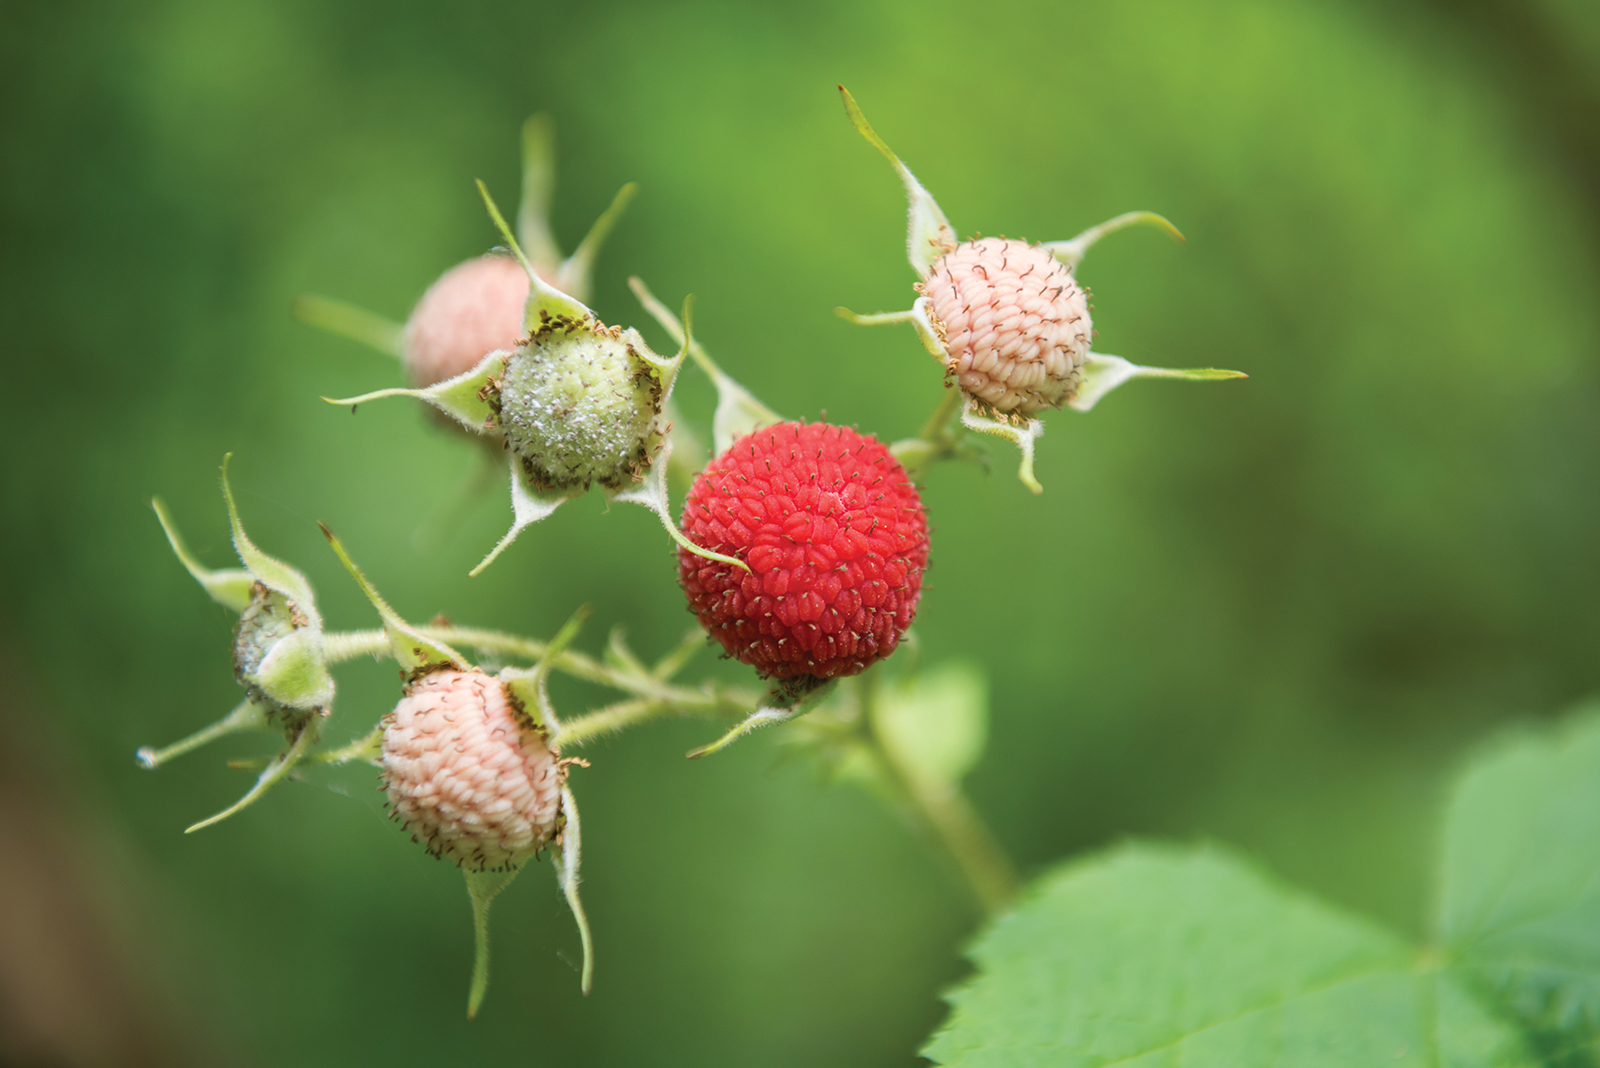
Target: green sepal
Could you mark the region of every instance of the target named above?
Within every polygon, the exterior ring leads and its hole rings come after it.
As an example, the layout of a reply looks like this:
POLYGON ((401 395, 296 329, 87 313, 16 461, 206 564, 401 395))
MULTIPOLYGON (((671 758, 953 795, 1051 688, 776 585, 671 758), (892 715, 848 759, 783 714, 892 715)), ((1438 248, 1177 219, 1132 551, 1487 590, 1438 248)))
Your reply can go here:
POLYGON ((517 235, 528 257, 538 269, 554 274, 562 260, 562 255, 551 231, 549 221, 555 175, 553 122, 547 114, 540 113, 529 117, 522 126, 522 185, 517 217, 517 235))
POLYGON ((620 623, 611 628, 602 658, 604 664, 622 674, 638 679, 650 679, 650 671, 634 651, 627 641, 625 628, 620 623))
POLYGON ((464 871, 466 885, 473 905, 475 937, 475 956, 467 1010, 468 1020, 475 1018, 487 991, 489 976, 489 929, 488 925, 489 907, 494 899, 518 875, 519 869, 513 868, 508 870, 476 872, 464 871))
POLYGON ((594 958, 592 936, 588 920, 579 895, 579 876, 581 843, 580 822, 577 806, 570 788, 563 786, 562 795, 564 824, 558 841, 552 844, 552 859, 558 883, 566 899, 579 931, 583 955, 580 983, 582 992, 586 997, 592 990, 594 958))
POLYGON ((1020 426, 997 420, 978 413, 975 400, 967 396, 961 416, 961 423, 970 429, 1010 441, 1020 449, 1021 457, 1018 472, 1019 480, 1035 494, 1043 493, 1043 487, 1034 476, 1034 443, 1043 432, 1043 423, 1037 419, 1028 419, 1020 426))
POLYGON ((184 833, 192 833, 226 819, 258 800, 273 786, 282 780, 297 763, 304 758, 319 734, 321 718, 313 715, 303 723, 288 747, 269 762, 249 791, 235 803, 222 811, 187 828, 184 833))
POLYGON ((409 674, 440 668, 467 670, 469 666, 467 660, 447 644, 427 637, 397 614, 376 590, 353 561, 339 540, 325 524, 319 522, 319 526, 336 554, 381 617, 393 656, 409 674))
POLYGON ((641 482, 625 490, 611 494, 610 500, 641 505, 656 515, 667 532, 679 546, 699 556, 734 566, 748 573, 750 568, 740 559, 703 548, 684 535, 671 516, 667 487, 667 479, 673 442, 669 438, 665 441, 647 473, 641 482))
POLYGON ((721 369, 675 315, 653 295, 641 279, 634 275, 628 282, 643 307, 696 362, 711 380, 718 393, 718 403, 713 419, 713 449, 720 456, 735 440, 763 427, 787 421, 758 400, 744 387, 721 369))
POLYGON ((247 697, 224 717, 176 742, 158 749, 146 745, 136 750, 136 759, 141 767, 152 770, 172 759, 185 754, 228 734, 271 729, 272 725, 266 709, 247 697))
POLYGON ((502 670, 497 677, 510 694, 545 733, 549 745, 558 748, 561 724, 548 693, 548 681, 554 662, 574 640, 592 611, 586 604, 578 609, 546 646, 543 654, 531 669, 509 668, 502 670))
POLYGON ((308 618, 311 627, 320 633, 321 619, 316 609, 314 595, 308 579, 296 569, 264 553, 251 541, 243 528, 228 477, 228 468, 232 453, 224 455, 221 471, 221 484, 229 514, 234 545, 242 563, 256 581, 289 599, 300 612, 308 618))
POLYGON ((320 627, 302 627, 275 642, 250 678, 269 698, 290 708, 301 709, 325 708, 333 701, 335 686, 324 655, 320 627))
POLYGON ((1171 237, 1180 242, 1187 240, 1176 226, 1163 216, 1150 211, 1135 211, 1122 214, 1086 230, 1069 240, 1043 243, 1043 247, 1070 270, 1074 270, 1083 259, 1090 247, 1107 235, 1135 225, 1151 225, 1165 230, 1171 237))
POLYGON ((517 239, 535 270, 578 301, 587 301, 590 296, 593 260, 618 219, 637 192, 637 184, 630 182, 622 187, 571 255, 564 260, 549 224, 555 173, 554 130, 549 116, 541 113, 530 117, 524 124, 522 132, 522 188, 516 223, 517 239))
POLYGON ((404 326, 379 315, 345 302, 316 295, 307 294, 296 298, 291 309, 292 315, 302 323, 368 346, 378 351, 394 357, 401 357, 404 332, 404 326))
POLYGON ((209 569, 200 564, 191 554, 178 532, 164 504, 158 497, 150 502, 177 558, 214 601, 239 613, 249 605, 254 577, 245 569, 209 569))
POLYGON ((493 222, 528 276, 530 289, 524 313, 524 327, 531 333, 538 331, 546 318, 569 318, 575 320, 599 320, 584 303, 544 282, 528 259, 482 181, 478 179, 477 186, 493 222))
POLYGON ((572 254, 560 264, 554 274, 554 280, 559 287, 579 300, 587 301, 592 287, 592 270, 595 257, 617 221, 638 191, 637 183, 630 182, 621 187, 606 210, 600 215, 572 254))
MULTIPOLYGON (((661 384, 662 392, 660 403, 664 406, 669 399, 678 373, 681 368, 687 353, 683 348, 672 357, 662 357, 651 349, 636 329, 629 327, 622 332, 622 340, 632 353, 661 384)), ((686 298, 685 307, 686 316, 692 303, 692 297, 686 298)))
POLYGON ((1066 405, 1080 412, 1088 412, 1109 392, 1131 379, 1141 377, 1207 381, 1248 378, 1244 372, 1212 368, 1179 369, 1139 366, 1119 357, 1091 352, 1085 359, 1082 382, 1073 398, 1066 405))
POLYGON ((926 275, 937 260, 957 244, 955 232, 937 203, 911 172, 874 130, 849 92, 841 84, 839 88, 848 115, 858 132, 879 150, 894 166, 902 181, 908 198, 908 225, 907 250, 909 263, 921 275, 926 275))
POLYGON ((950 359, 947 349, 936 331, 928 314, 929 303, 927 297, 920 297, 908 311, 859 314, 843 307, 835 307, 835 314, 840 318, 858 325, 887 325, 910 323, 915 327, 919 338, 927 352, 948 366, 950 359))
POLYGON ((513 520, 509 530, 482 560, 469 573, 469 577, 475 577, 491 564, 505 549, 511 545, 525 528, 548 517, 562 504, 577 494, 565 491, 539 491, 529 486, 515 462, 508 462, 513 520))
POLYGON ((468 430, 481 434, 498 434, 498 415, 488 400, 490 384, 502 370, 508 351, 495 351, 485 355, 476 366, 461 374, 424 388, 392 387, 346 398, 321 397, 329 405, 355 407, 366 402, 396 396, 404 396, 422 400, 456 421, 468 430))
POLYGON ((334 765, 340 765, 358 761, 380 767, 382 766, 383 725, 381 721, 366 734, 342 746, 315 754, 312 759, 319 763, 334 765))
POLYGON ((790 721, 814 709, 832 693, 838 680, 830 679, 802 697, 788 702, 776 698, 771 706, 759 707, 739 723, 713 742, 688 751, 686 758, 693 760, 721 751, 739 739, 756 730, 790 721))

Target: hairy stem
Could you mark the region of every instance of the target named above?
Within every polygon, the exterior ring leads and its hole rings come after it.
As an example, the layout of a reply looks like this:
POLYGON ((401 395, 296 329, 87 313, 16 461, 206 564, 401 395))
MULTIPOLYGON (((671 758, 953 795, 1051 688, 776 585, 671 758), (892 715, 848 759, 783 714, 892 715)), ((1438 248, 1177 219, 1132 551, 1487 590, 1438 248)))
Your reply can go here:
POLYGON ((1019 888, 1019 881, 1014 864, 957 784, 918 784, 895 772, 901 787, 919 816, 932 830, 954 860, 987 914, 994 914, 1014 898, 1019 888))
POLYGON ((959 389, 947 386, 940 402, 919 433, 920 437, 933 443, 956 437, 949 430, 949 423, 962 404, 962 395, 959 389))
POLYGON ((935 463, 956 457, 961 451, 963 432, 950 426, 952 419, 961 407, 962 395, 958 388, 946 388, 942 398, 916 437, 895 443, 890 449, 904 466, 909 477, 916 479, 935 463))
POLYGON ((883 778, 910 819, 932 833, 952 859, 986 914, 993 915, 1013 900, 1021 884, 1014 863, 976 811, 957 782, 933 778, 903 763, 870 725, 876 720, 872 688, 864 685, 859 690, 865 705, 861 736, 882 773, 883 778))
MULTIPOLYGON (((761 693, 709 684, 693 689, 670 684, 667 680, 687 658, 681 645, 650 670, 624 664, 610 665, 578 652, 563 649, 551 660, 551 668, 572 676, 633 695, 640 700, 609 706, 573 721, 561 731, 565 744, 578 744, 598 734, 666 714, 721 716, 745 716, 761 704, 761 693), (607 718, 589 722, 592 715, 607 718), (581 733, 573 735, 572 730, 581 725, 581 733), (601 725, 614 720, 615 726, 601 725)), ((484 652, 496 653, 532 661, 542 660, 548 649, 547 642, 494 630, 446 625, 419 626, 418 630, 428 638, 484 652)), ((329 661, 335 663, 362 655, 381 655, 389 649, 389 639, 382 630, 331 633, 324 637, 324 650, 329 661)))

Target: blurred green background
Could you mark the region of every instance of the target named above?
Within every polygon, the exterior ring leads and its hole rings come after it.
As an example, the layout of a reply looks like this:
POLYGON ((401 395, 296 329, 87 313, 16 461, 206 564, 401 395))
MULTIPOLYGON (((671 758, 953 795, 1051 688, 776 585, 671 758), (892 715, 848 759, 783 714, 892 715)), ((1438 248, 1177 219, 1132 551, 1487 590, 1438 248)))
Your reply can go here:
MULTIPOLYGON (((1029 496, 997 443, 992 473, 949 464, 926 478, 935 554, 917 626, 925 658, 975 658, 992 679, 991 747, 969 785, 975 802, 1026 870, 1127 835, 1210 836, 1241 845, 1335 901, 1417 929, 1441 778, 1460 750, 1505 721, 1550 715, 1600 685, 1599 16, 1582 0, 1363 3, 1274 0, 794 5, 153 1, 0 5, 0 337, 4 337, 0 759, 0 1059, 19 1064, 902 1064, 937 1021, 977 913, 941 859, 868 796, 781 761, 776 731, 694 765, 681 754, 712 735, 708 723, 655 725, 584 750, 585 894, 599 945, 595 995, 578 996, 576 935, 546 868, 536 867, 496 904, 494 985, 478 1022, 463 1019, 472 927, 461 879, 384 822, 372 772, 288 784, 232 821, 187 838, 180 829, 239 796, 250 778, 223 761, 271 751, 270 737, 232 739, 152 774, 134 766, 134 747, 175 739, 233 707, 229 617, 172 559, 147 500, 163 495, 203 560, 231 562, 216 466, 226 450, 251 534, 312 577, 331 627, 369 627, 375 619, 315 529, 326 519, 401 612, 548 635, 582 602, 594 604, 586 649, 620 622, 642 654, 659 655, 688 628, 665 539, 647 512, 586 498, 530 531, 480 579, 464 574, 507 525, 498 486, 433 554, 418 553, 410 533, 474 458, 403 402, 336 411, 316 400, 395 383, 391 364, 291 321, 296 294, 326 292, 399 318, 440 270, 495 243, 471 180, 515 202, 520 121, 547 109, 559 130, 555 229, 569 249, 624 180, 643 188, 600 260, 595 305, 609 321, 647 325, 624 281, 639 272, 670 305, 695 292, 698 333, 729 370, 779 411, 905 437, 939 397, 939 375, 909 330, 853 329, 831 312, 906 307, 902 194, 888 166, 848 125, 833 86, 843 81, 963 232, 1058 240, 1125 209, 1153 208, 1184 228, 1186 247, 1141 230, 1107 240, 1080 271, 1094 291, 1099 348, 1145 363, 1242 368, 1247 383, 1129 385, 1090 415, 1052 414, 1038 455, 1045 496, 1029 496)), ((363 733, 398 695, 391 664, 346 667, 330 740, 363 733)), ((678 393, 690 421, 708 423, 712 393, 692 370, 678 393)), ((749 677, 704 653, 689 674, 749 677)))

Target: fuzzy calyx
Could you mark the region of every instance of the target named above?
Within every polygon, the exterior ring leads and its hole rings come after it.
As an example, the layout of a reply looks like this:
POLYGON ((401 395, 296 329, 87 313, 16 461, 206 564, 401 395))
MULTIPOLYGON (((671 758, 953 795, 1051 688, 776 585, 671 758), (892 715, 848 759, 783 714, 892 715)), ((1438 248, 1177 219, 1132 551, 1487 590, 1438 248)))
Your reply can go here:
POLYGON ((919 289, 926 299, 929 319, 943 341, 947 356, 947 370, 965 392, 998 413, 1027 416, 1068 403, 1077 394, 1093 334, 1087 296, 1072 274, 1047 248, 1004 238, 966 241, 934 262, 919 289))
POLYGON ((332 697, 332 681, 327 672, 321 645, 320 629, 287 597, 257 581, 251 586, 251 600, 242 611, 235 631, 234 674, 252 700, 264 708, 271 719, 292 733, 314 712, 327 705, 332 697))
POLYGON ((731 656, 779 680, 826 679, 855 674, 892 653, 915 614, 929 551, 928 527, 920 496, 900 463, 874 438, 845 427, 789 422, 761 429, 739 439, 706 467, 688 493, 681 528, 695 544, 745 561, 750 572, 679 549, 679 576, 693 612, 731 656))

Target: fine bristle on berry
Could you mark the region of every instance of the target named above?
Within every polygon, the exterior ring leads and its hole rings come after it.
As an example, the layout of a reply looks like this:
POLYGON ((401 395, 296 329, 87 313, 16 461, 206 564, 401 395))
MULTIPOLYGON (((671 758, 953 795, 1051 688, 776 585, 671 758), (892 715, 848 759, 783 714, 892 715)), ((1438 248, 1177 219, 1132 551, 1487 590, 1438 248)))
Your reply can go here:
POLYGON ((530 286, 522 265, 508 256, 490 254, 455 265, 431 285, 418 302, 402 334, 402 353, 406 373, 415 387, 424 388, 473 369, 489 352, 514 348, 524 332, 524 310, 530 286))
POLYGON ((664 394, 658 379, 646 370, 626 333, 586 327, 553 330, 536 336, 509 356, 499 387, 500 422, 509 447, 530 482, 541 489, 583 490, 596 482, 615 491, 635 482, 651 462, 650 446, 664 394))
POLYGON ((934 262, 919 288, 927 299, 929 318, 941 336, 948 354, 947 369, 964 391, 997 412, 1029 415, 1070 402, 1081 384, 1083 363, 1091 345, 1092 329, 1087 297, 1068 269, 1046 248, 1017 240, 987 239, 963 243, 934 262))
POLYGON ((470 871, 513 869, 556 835, 560 815, 564 767, 529 717, 511 701, 501 681, 480 671, 443 670, 424 675, 412 683, 393 712, 383 720, 382 779, 395 817, 434 855, 450 859, 470 871))
POLYGON ((681 526, 696 545, 744 560, 750 572, 679 549, 679 577, 694 613, 731 656, 781 680, 825 679, 855 674, 892 653, 916 612, 929 550, 928 526, 919 495, 903 467, 882 443, 847 427, 784 422, 738 439, 700 474, 687 497, 681 526))

